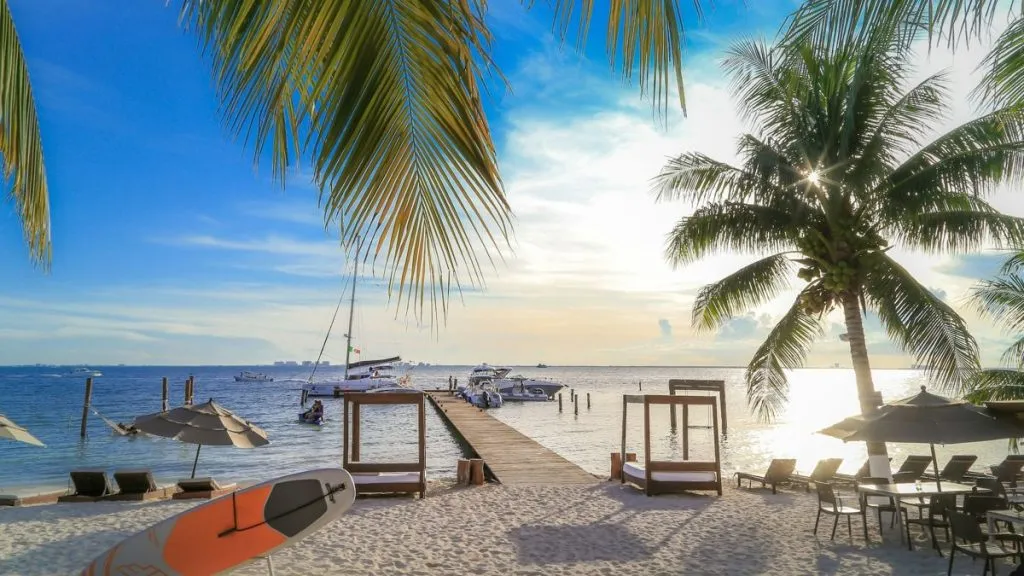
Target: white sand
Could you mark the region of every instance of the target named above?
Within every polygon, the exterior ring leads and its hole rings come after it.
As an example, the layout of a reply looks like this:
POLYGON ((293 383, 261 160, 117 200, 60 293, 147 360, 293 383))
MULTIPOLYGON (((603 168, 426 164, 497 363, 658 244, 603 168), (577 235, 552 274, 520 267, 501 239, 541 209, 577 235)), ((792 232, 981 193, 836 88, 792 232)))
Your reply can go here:
MULTIPOLYGON (((877 518, 868 520, 873 543, 866 548, 857 518, 852 543, 842 522, 834 543, 828 539, 831 522, 823 526, 817 539, 812 534, 817 499, 810 494, 788 491, 773 495, 767 490, 728 489, 723 497, 698 495, 649 497, 617 483, 606 482, 590 487, 485 487, 436 489, 422 501, 402 498, 360 499, 343 518, 299 544, 274 555, 275 572, 280 575, 331 574, 373 575, 398 574, 596 574, 600 575, 645 574, 780 574, 945 575, 946 561, 931 550, 917 528, 911 528, 917 540, 913 553, 886 526, 886 543, 878 544, 877 518)), ((196 504, 191 502, 62 504, 0 509, 0 575, 76 574, 88 561, 125 537, 196 504)), ((954 574, 979 574, 983 565, 958 556, 954 574)), ((266 574, 265 565, 250 565, 234 572, 241 575, 266 574)))

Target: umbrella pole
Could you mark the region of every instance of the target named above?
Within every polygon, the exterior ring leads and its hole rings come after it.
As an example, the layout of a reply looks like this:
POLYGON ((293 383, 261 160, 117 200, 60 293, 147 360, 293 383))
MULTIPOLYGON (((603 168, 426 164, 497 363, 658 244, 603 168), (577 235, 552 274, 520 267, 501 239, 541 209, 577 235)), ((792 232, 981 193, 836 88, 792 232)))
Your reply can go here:
MULTIPOLYGON (((193 462, 193 476, 190 477, 196 478, 196 466, 199 465, 199 451, 203 449, 203 445, 201 443, 196 450, 196 461, 193 462)), ((935 454, 935 447, 932 447, 932 454, 935 454)))
POLYGON ((933 467, 936 479, 937 488, 941 493, 941 480, 939 475, 939 471, 937 463, 937 459, 934 444, 930 444, 933 467))

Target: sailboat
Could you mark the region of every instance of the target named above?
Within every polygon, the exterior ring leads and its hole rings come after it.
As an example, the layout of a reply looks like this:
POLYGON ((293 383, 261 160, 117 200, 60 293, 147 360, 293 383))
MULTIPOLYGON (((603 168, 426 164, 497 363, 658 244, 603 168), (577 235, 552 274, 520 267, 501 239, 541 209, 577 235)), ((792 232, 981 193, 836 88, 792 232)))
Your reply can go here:
MULTIPOLYGON (((394 371, 395 363, 401 361, 401 356, 396 356, 380 359, 351 362, 351 353, 355 350, 352 345, 352 338, 355 303, 355 294, 358 275, 358 262, 353 269, 348 326, 346 334, 346 354, 343 378, 339 381, 313 382, 313 377, 320 362, 319 356, 307 383, 302 386, 308 397, 341 397, 347 392, 363 392, 385 388, 394 388, 408 385, 407 377, 396 378, 394 371)), ((329 328, 320 353, 322 355, 330 335, 329 328)), ((331 328, 335 320, 332 318, 331 328)))

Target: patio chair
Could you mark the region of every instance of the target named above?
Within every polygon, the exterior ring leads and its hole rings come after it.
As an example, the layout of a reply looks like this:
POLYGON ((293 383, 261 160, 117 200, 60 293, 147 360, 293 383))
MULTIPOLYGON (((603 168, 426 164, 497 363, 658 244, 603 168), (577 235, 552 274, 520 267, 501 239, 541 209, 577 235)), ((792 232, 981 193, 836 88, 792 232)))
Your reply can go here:
POLYGON ((105 470, 99 469, 83 469, 70 472, 70 479, 74 487, 74 492, 68 495, 60 496, 57 501, 63 503, 70 502, 94 502, 114 492, 105 470))
MULTIPOLYGON (((974 518, 979 527, 988 525, 987 513, 992 510, 1007 510, 1006 500, 1002 497, 984 494, 967 494, 964 499, 963 513, 974 518)), ((987 538, 992 538, 1004 542, 1010 542, 1016 551, 1022 551, 1024 543, 1024 534, 1019 534, 1014 531, 1012 523, 1008 522, 1001 522, 1006 526, 1006 530, 1000 530, 999 525, 1001 521, 997 520, 993 523, 996 532, 982 531, 987 538)))
POLYGON ((983 574, 987 574, 990 568, 995 575, 995 560, 999 559, 1016 557, 1020 560, 1020 555, 1017 551, 1008 549, 1000 542, 989 542, 974 518, 960 512, 951 510, 947 512, 951 531, 951 548, 947 575, 951 576, 953 567, 955 555, 958 551, 974 559, 982 558, 985 562, 985 568, 983 574))
POLYGON ((941 494, 928 496, 927 515, 917 518, 910 518, 906 508, 900 508, 903 515, 909 550, 913 550, 910 529, 911 524, 921 525, 922 529, 927 528, 933 548, 942 556, 942 551, 938 544, 934 528, 943 528, 947 541, 950 540, 948 516, 949 510, 956 510, 956 494, 941 494))
MULTIPOLYGON (((865 494, 861 501, 861 505, 867 509, 874 509, 877 514, 879 525, 879 529, 880 537, 883 533, 882 524, 882 513, 887 512, 891 514, 890 523, 890 528, 894 527, 898 510, 896 505, 895 498, 891 497, 865 494)), ((858 483, 869 484, 886 484, 891 481, 886 478, 864 477, 858 483)))
POLYGON ((843 460, 839 458, 820 459, 809 476, 796 473, 791 474, 790 478, 790 482, 795 485, 801 484, 805 486, 805 491, 809 492, 811 483, 815 484, 823 482, 832 482, 834 476, 841 465, 843 460))
POLYGON ((737 472, 735 475, 737 479, 737 487, 741 487, 741 480, 748 479, 748 486, 752 486, 752 482, 759 482, 763 488, 770 484, 773 494, 777 494, 777 485, 784 482, 788 482, 795 469, 796 463, 796 459, 773 459, 769 465, 764 475, 760 475, 744 472, 737 472))
POLYGON ((844 503, 843 499, 836 494, 832 483, 820 482, 815 484, 818 497, 818 509, 813 533, 816 535, 822 513, 835 516, 830 540, 834 540, 836 530, 840 516, 846 516, 850 538, 852 539, 852 516, 859 515, 862 519, 865 542, 869 542, 866 519, 866 509, 862 506, 850 506, 844 503))

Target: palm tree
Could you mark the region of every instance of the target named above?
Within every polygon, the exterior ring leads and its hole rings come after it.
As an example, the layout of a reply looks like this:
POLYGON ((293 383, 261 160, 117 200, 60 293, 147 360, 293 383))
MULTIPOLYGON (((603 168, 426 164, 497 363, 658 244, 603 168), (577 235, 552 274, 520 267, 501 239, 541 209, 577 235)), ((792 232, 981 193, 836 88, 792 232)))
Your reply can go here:
MULTIPOLYGON (((666 254, 673 265, 684 265, 723 251, 756 253, 762 258, 699 290, 691 313, 697 329, 716 330, 732 317, 773 300, 791 287, 794 273, 803 282, 798 295, 752 357, 745 374, 748 402, 764 420, 776 417, 789 391, 785 370, 802 366, 812 342, 823 335, 823 319, 836 308, 843 312, 862 412, 871 413, 881 400, 874 390, 862 318, 869 311, 875 312, 893 341, 928 367, 931 380, 943 388, 959 388, 978 367, 977 347, 963 319, 947 304, 911 276, 888 252, 896 245, 925 252, 963 252, 1024 237, 1024 220, 997 213, 983 198, 997 183, 1020 179, 1024 150, 1024 108, 1004 107, 958 127, 929 142, 924 140, 949 104, 946 76, 940 72, 905 90, 904 86, 913 69, 895 34, 883 32, 837 45, 810 42, 770 47, 759 41, 740 42, 730 49, 724 64, 741 114, 755 129, 739 138, 736 166, 691 151, 669 161, 653 184, 659 200, 684 199, 697 207, 669 233, 666 254)), ((868 444, 869 455, 885 455, 885 444, 868 444)))
MULTIPOLYGON (((428 307, 433 315, 462 280, 482 281, 480 261, 500 254, 511 236, 511 219, 481 98, 490 78, 503 79, 490 57, 492 37, 486 25, 487 0, 182 0, 181 23, 196 32, 211 61, 228 128, 251 143, 256 158, 270 157, 274 174, 283 184, 286 171, 301 158, 310 158, 327 223, 341 221, 341 242, 350 246, 357 236, 372 237, 363 244, 362 258, 382 256, 390 289, 420 314, 428 307)), ((7 0, 0 2, 0 155, 33 257, 48 266, 50 257, 48 198, 40 137, 30 82, 7 0)), ((681 59, 683 15, 678 0, 659 2, 616 2, 607 12, 607 43, 610 59, 626 81, 635 79, 660 112, 667 111, 673 86, 685 111, 681 59)), ((590 0, 557 0, 551 3, 555 31, 563 40, 573 37, 582 49, 595 8, 590 0)), ((698 19, 702 3, 692 0, 698 19)))
POLYGON ((1020 336, 1024 326, 1024 279, 1020 274, 1024 267, 1024 251, 1009 258, 994 278, 982 281, 972 291, 972 299, 981 314, 993 318, 1009 332, 1018 336, 1002 355, 1002 362, 1007 367, 981 370, 972 380, 972 389, 968 397, 973 402, 981 402, 989 400, 1024 400, 1024 336, 1020 336))

